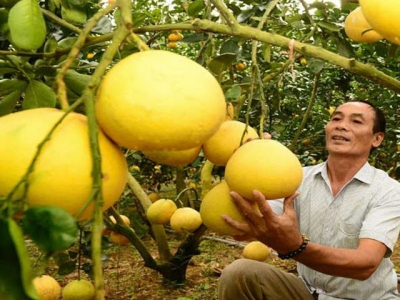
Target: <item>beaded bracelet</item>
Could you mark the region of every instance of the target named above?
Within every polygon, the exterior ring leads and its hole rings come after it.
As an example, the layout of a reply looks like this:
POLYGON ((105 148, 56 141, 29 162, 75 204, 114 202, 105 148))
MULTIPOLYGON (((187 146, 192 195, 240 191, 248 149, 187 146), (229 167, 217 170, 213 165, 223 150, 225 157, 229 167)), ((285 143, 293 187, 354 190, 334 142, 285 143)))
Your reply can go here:
POLYGON ((302 243, 298 249, 294 251, 287 254, 279 254, 278 252, 278 257, 281 259, 285 260, 286 259, 290 259, 301 253, 306 247, 309 241, 309 240, 303 233, 302 235, 302 239, 303 239, 302 243))

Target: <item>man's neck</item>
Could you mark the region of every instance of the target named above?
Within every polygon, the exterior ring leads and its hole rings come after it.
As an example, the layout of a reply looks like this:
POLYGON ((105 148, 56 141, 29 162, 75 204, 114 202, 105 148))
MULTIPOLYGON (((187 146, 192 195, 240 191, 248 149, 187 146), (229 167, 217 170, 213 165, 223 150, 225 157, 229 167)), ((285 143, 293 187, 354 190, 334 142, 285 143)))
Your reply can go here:
POLYGON ((365 164, 367 162, 367 158, 343 157, 337 157, 329 156, 327 162, 327 170, 332 189, 334 196, 338 195, 337 194, 355 175, 365 164))

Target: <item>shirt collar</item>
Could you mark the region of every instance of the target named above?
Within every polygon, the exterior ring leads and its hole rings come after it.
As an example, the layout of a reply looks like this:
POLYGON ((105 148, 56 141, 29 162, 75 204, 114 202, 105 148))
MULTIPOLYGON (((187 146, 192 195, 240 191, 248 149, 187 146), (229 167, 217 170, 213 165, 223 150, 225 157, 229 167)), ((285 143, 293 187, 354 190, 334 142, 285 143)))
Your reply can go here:
MULTIPOLYGON (((367 184, 371 184, 373 179, 374 173, 374 167, 372 167, 367 161, 362 168, 357 172, 353 178, 358 180, 367 184)), ((324 180, 329 181, 329 179, 327 171, 327 164, 328 163, 324 162, 318 165, 317 164, 315 171, 315 175, 320 174, 324 180)))

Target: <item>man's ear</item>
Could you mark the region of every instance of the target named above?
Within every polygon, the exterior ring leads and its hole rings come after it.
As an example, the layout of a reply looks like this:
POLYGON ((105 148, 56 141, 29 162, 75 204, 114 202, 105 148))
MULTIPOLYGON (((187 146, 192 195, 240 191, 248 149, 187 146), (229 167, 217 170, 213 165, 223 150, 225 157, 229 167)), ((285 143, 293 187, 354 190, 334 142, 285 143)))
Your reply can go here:
POLYGON ((374 134, 374 139, 372 145, 372 147, 376 148, 380 146, 384 138, 385 134, 383 132, 379 132, 374 134))

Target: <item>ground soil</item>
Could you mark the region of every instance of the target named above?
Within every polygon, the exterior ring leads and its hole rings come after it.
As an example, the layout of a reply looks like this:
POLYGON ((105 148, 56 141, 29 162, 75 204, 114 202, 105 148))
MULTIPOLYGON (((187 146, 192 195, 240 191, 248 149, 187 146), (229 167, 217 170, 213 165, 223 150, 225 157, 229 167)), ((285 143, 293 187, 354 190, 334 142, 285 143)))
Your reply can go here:
MULTIPOLYGON (((106 291, 106 299, 113 300, 131 300, 135 299, 144 300, 210 300, 217 299, 216 293, 219 276, 222 269, 228 264, 241 257, 244 244, 229 239, 216 236, 208 232, 200 245, 201 254, 192 258, 189 264, 186 275, 187 279, 186 283, 178 287, 163 285, 161 275, 155 271, 144 266, 142 259, 134 247, 130 245, 126 246, 111 245, 104 250, 104 276, 106 291)), ((272 264, 289 272, 295 273, 295 261, 282 261, 273 254, 267 263, 272 264)), ((63 287, 69 281, 76 278, 76 272, 66 276, 55 275, 63 287)), ((156 259, 157 252, 153 241, 148 237, 144 237, 143 241, 156 259)), ((397 246, 392 258, 395 264, 396 271, 400 272, 400 251, 397 246)), ((178 245, 182 236, 169 236, 169 240, 173 241, 171 249, 173 251, 174 246, 178 245)), ((50 273, 57 271, 55 266, 48 265, 46 271, 50 273)), ((88 275, 82 274, 83 278, 88 275)))

